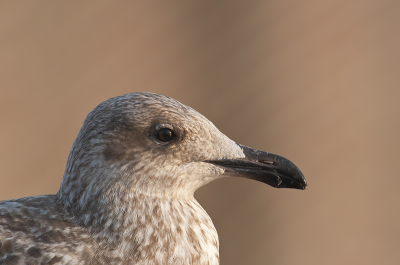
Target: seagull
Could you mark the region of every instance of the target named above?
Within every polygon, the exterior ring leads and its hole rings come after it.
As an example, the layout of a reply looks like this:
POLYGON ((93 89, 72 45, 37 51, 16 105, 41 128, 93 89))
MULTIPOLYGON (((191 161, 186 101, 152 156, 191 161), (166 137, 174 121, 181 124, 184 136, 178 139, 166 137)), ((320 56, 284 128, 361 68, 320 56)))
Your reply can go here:
POLYGON ((223 134, 205 117, 193 109, 169 97, 152 93, 132 93, 109 99, 100 104, 88 114, 70 152, 62 182, 57 194, 14 199, 0 202, 0 264, 131 264, 142 265, 171 264, 219 264, 219 244, 217 232, 209 216, 192 195, 197 189, 213 180, 228 176, 242 177, 256 180, 277 188, 306 189, 307 185, 305 178, 297 166, 284 157, 250 148, 236 143, 223 134))

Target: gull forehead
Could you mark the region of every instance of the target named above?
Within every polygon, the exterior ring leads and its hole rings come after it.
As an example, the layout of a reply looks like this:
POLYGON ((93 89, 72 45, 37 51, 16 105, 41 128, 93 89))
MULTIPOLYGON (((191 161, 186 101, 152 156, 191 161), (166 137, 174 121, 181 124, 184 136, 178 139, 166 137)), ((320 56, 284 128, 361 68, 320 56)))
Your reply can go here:
POLYGON ((57 194, 24 198, 0 202, 0 264, 155 264, 219 264, 219 250, 218 235, 209 216, 192 196, 197 189, 213 180, 223 177, 241 177, 256 180, 276 188, 306 189, 307 183, 300 169, 289 160, 281 156, 244 146, 233 141, 218 130, 213 123, 196 111, 169 97, 151 93, 131 93, 106 100, 91 111, 86 118, 71 149, 61 185, 57 194))

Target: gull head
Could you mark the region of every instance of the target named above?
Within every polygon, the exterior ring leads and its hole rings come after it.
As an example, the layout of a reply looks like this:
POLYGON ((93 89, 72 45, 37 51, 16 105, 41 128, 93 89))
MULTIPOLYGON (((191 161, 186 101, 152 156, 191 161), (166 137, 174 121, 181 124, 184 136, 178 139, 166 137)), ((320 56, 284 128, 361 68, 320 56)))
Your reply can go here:
POLYGON ((227 176, 235 176, 257 180, 277 188, 286 188, 305 189, 307 185, 304 177, 300 170, 289 160, 280 156, 250 148, 236 143, 222 133, 205 117, 193 109, 169 97, 151 93, 133 93, 112 98, 103 102, 89 113, 72 147, 58 197, 68 207, 78 206, 86 208, 89 201, 117 201, 128 200, 140 195, 164 198, 172 197, 186 199, 191 199, 195 190, 215 179, 227 176))

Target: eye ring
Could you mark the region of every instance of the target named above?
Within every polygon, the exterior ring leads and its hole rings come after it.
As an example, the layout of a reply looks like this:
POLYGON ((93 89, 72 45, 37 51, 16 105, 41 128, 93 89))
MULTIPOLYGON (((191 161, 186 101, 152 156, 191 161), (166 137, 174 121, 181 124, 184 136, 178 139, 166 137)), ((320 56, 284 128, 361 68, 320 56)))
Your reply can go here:
POLYGON ((163 142, 167 142, 172 140, 174 138, 174 134, 172 130, 168 128, 160 128, 156 133, 156 135, 157 139, 163 142))

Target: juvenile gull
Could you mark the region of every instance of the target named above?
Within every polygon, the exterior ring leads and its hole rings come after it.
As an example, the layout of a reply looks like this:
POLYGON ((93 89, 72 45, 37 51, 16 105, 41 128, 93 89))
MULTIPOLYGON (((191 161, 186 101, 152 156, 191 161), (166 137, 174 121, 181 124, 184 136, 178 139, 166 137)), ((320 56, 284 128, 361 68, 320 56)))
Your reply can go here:
POLYGON ((226 176, 238 176, 257 180, 275 187, 306 189, 307 183, 300 170, 289 160, 273 154, 257 150, 235 143, 223 134, 206 118, 191 108, 165 96, 149 93, 132 93, 110 99, 102 103, 89 113, 71 149, 61 186, 57 194, 23 198, 0 202, 0 264, 214 264, 219 264, 219 246, 217 233, 210 218, 193 196, 195 190, 213 180, 226 176))

